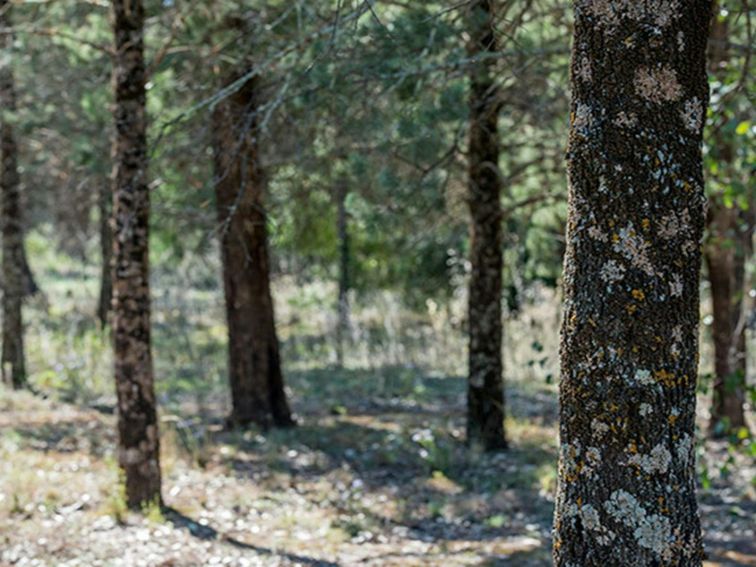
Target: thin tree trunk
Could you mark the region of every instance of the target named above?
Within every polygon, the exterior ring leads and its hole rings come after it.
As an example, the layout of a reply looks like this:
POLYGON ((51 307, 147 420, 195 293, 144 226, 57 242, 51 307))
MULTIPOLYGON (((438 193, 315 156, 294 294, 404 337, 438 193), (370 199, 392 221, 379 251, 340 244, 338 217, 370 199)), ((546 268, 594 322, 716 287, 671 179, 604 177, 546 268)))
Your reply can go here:
POLYGON ((100 233, 101 265, 101 275, 97 314, 102 328, 107 327, 112 307, 112 263, 113 241, 111 223, 111 214, 112 192, 107 183, 103 183, 100 187, 98 200, 100 233))
POLYGON ((559 472, 554 531, 554 561, 556 566, 701 566, 703 552, 695 489, 695 419, 698 346, 700 247, 705 220, 701 144, 708 94, 706 50, 711 5, 709 1, 636 3, 620 0, 576 2, 571 82, 573 96, 568 154, 569 208, 564 278, 565 309, 561 343, 560 426, 559 472))
POLYGON ((115 379, 118 399, 119 463, 124 473, 127 505, 134 510, 152 502, 161 504, 161 478, 159 460, 159 437, 151 349, 149 262, 149 215, 150 203, 147 179, 146 100, 143 33, 144 7, 141 0, 112 0, 115 47, 113 81, 115 92, 115 137, 113 149, 114 176, 113 203, 114 232, 113 311, 112 321, 114 342, 115 379))
POLYGON ((715 436, 724 435, 731 430, 747 426, 744 412, 746 364, 745 326, 743 322, 744 255, 742 251, 743 243, 734 241, 742 236, 738 233, 740 220, 737 209, 727 208, 720 203, 713 208, 714 220, 711 225, 711 233, 705 256, 708 269, 713 317, 712 331, 715 355, 715 375, 710 422, 710 433, 715 436), (730 239, 730 244, 721 242, 730 239), (739 246, 740 251, 734 249, 739 246))
POLYGON ((469 180, 469 204, 472 221, 470 247, 471 275, 469 287, 469 363, 467 433, 468 443, 488 450, 505 449, 502 344, 502 275, 501 180, 498 168, 499 153, 498 126, 499 101, 494 72, 494 60, 490 55, 496 52, 493 3, 489 0, 476 0, 470 8, 469 17, 471 34, 470 47, 471 58, 489 55, 473 68, 470 79, 469 180))
POLYGON ((221 246, 228 331, 229 373, 232 401, 232 413, 228 422, 232 426, 255 423, 264 427, 294 425, 286 397, 275 324, 273 300, 271 295, 266 213, 264 207, 265 180, 259 164, 255 83, 251 81, 218 104, 213 114, 213 140, 216 176, 215 186, 218 216, 222 231, 221 246))
MULTIPOLYGON (((4 278, 3 284, 2 367, 3 381, 10 384, 16 389, 26 386, 26 376, 23 333, 22 306, 24 295, 24 253, 23 230, 21 220, 20 179, 18 168, 18 150, 12 122, 16 111, 16 97, 10 51, 13 39, 11 34, 0 35, 0 47, 3 51, 0 66, 0 150, 2 162, 2 170, 0 178, 0 197, 2 201, 2 267, 4 278)), ((0 0, 0 27, 8 29, 12 26, 10 0, 0 0)))
POLYGON ((337 233, 339 248, 339 266, 338 299, 337 344, 337 365, 341 368, 344 364, 344 346, 349 335, 350 317, 349 295, 350 281, 349 273, 350 259, 350 246, 348 226, 348 217, 346 209, 346 200, 348 193, 347 185, 345 180, 340 180, 337 189, 337 233))
MULTIPOLYGON (((36 295, 39 291, 39 287, 35 279, 27 258, 26 250, 26 246, 22 244, 21 251, 21 261, 23 282, 22 286, 24 297, 30 297, 36 295)), ((22 234, 25 232, 22 225, 22 234)), ((21 207, 23 211, 23 204, 21 207)))
MULTIPOLYGON (((719 194, 711 197, 708 221, 709 237, 705 247, 705 255, 711 292, 713 323, 712 330, 715 355, 715 372, 709 429, 709 433, 714 436, 727 435, 731 430, 747 427, 744 409, 746 384, 746 334, 744 305, 745 283, 745 266, 753 234, 753 225, 747 213, 743 214, 737 206, 727 207, 719 194)), ((729 33, 727 19, 721 19, 715 9, 711 31, 713 42, 709 54, 710 73, 722 78, 726 75, 729 52, 727 45, 729 33)), ((720 134, 715 134, 716 156, 723 169, 731 167, 734 151, 731 141, 720 134)))

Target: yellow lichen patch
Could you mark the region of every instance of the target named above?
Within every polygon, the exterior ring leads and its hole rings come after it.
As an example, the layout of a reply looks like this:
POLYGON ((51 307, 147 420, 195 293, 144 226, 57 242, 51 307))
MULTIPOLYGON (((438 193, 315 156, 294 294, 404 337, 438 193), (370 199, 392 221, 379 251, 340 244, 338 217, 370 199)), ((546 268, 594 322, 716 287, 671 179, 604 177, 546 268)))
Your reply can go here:
POLYGON ((655 379, 663 385, 667 387, 671 387, 676 386, 675 375, 663 369, 654 372, 655 379))
POLYGON ((613 243, 619 243, 620 239, 620 237, 617 233, 613 233, 611 237, 613 243))
POLYGON ((668 423, 672 426, 674 426, 678 418, 678 416, 674 414, 670 414, 667 419, 668 423))
POLYGON ((631 293, 634 299, 638 301, 644 301, 645 299, 645 294, 642 290, 638 289, 633 289, 631 293))
POLYGON ((638 452, 637 446, 635 442, 631 442, 628 446, 628 452, 632 453, 633 454, 637 454, 638 452))
POLYGON ((633 314, 637 311, 637 307, 638 308, 636 304, 626 304, 625 308, 628 314, 632 315, 633 314))
POLYGON ((651 225, 651 221, 647 218, 643 218, 645 219, 642 219, 641 223, 644 230, 649 230, 649 229, 651 225))

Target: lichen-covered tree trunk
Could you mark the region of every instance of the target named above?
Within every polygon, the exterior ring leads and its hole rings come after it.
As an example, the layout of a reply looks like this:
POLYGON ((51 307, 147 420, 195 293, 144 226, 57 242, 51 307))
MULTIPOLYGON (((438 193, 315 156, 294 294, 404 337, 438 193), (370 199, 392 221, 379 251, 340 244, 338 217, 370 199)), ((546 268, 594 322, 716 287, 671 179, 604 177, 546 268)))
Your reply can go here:
POLYGON ((576 0, 571 77, 573 94, 568 154, 569 208, 564 280, 565 302, 561 352, 559 475, 554 530, 554 558, 556 566, 700 566, 702 559, 702 544, 695 491, 694 439, 698 345, 700 247, 703 233, 705 204, 701 158, 702 131, 708 96, 706 53, 710 11, 709 0, 649 0, 641 3, 624 0, 576 0))
MULTIPOLYGON (((22 312, 24 294, 25 272, 23 232, 21 220, 20 179, 18 168, 18 148, 14 132, 13 121, 16 108, 16 97, 10 51, 13 40, 11 34, 0 35, 0 110, 0 152, 2 167, 0 174, 0 197, 1 201, 3 293, 2 302, 2 371, 3 381, 19 389, 26 384, 22 312)), ((0 28, 9 29, 11 25, 11 4, 9 0, 0 0, 0 28)))
POLYGON ((114 232, 113 269, 113 308, 112 325, 114 348, 115 378, 118 402, 119 464, 124 474, 126 499, 130 508, 137 509, 151 502, 160 503, 161 476, 159 462, 159 439, 150 338, 149 231, 149 215, 150 203, 147 176, 146 101, 143 33, 144 7, 141 0, 112 0, 115 52, 113 73, 115 134, 113 150, 114 173, 113 204, 114 232))
MULTIPOLYGON (((745 400, 747 362, 745 312, 745 263, 750 254, 753 231, 752 211, 742 212, 738 206, 726 206, 721 195, 714 194, 710 202, 708 220, 708 236, 705 253, 710 289, 713 320, 712 331, 715 356, 715 373, 709 431, 714 436, 726 435, 733 429, 747 427, 744 408, 745 400)), ((727 18, 721 18, 716 9, 712 22, 709 64, 711 73, 716 76, 726 75, 729 56, 728 42, 729 26, 727 18)), ((723 170, 732 167, 734 149, 731 142, 719 129, 714 135, 714 145, 712 149, 723 170)))
POLYGON ((111 221, 112 192, 107 183, 100 185, 98 198, 100 243, 101 257, 101 270, 100 287, 97 311, 97 316, 103 329, 107 326, 112 306, 112 257, 113 243, 111 221))
POLYGON ((218 104, 213 114, 213 140, 216 176, 215 187, 218 216, 221 228, 221 246, 228 332, 228 368, 232 401, 232 413, 228 422, 232 426, 255 423, 264 427, 294 425, 286 397, 275 324, 273 300, 271 295, 266 213, 264 207, 265 180, 259 162, 257 133, 257 108, 254 81, 249 81, 218 104))
POLYGON ((491 0, 477 0, 469 6, 470 56, 477 61, 472 67, 470 79, 469 174, 468 198, 472 221, 470 245, 471 276, 469 287, 469 367, 467 404, 467 436, 469 444, 488 450, 505 449, 502 347, 502 311, 501 306, 502 278, 501 179, 498 167, 499 147, 497 123, 500 103, 494 73, 494 57, 497 47, 494 28, 495 16, 491 0))

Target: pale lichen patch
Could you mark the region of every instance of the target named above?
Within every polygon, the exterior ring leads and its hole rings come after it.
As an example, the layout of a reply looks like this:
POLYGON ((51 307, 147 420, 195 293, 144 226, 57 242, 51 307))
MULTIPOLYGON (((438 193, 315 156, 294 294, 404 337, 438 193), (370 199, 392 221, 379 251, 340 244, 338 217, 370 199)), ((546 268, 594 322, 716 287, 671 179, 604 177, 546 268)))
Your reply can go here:
POLYGON ((641 403, 639 409, 639 414, 643 417, 645 417, 653 413, 653 408, 650 404, 646 403, 641 403))
POLYGON ((620 489, 612 493, 609 499, 604 504, 604 510, 615 520, 634 530, 633 534, 639 545, 652 550, 665 560, 669 558, 672 552, 673 543, 669 519, 662 515, 649 515, 632 494, 620 489))
POLYGON ((608 236, 597 227, 595 225, 588 228, 588 235, 593 239, 602 242, 608 242, 608 236))
POLYGON ((650 249, 649 243, 635 229, 631 221, 626 227, 620 229, 619 233, 613 236, 613 247, 614 251, 621 254, 630 261, 632 265, 643 271, 648 275, 656 275, 649 257, 650 249))
POLYGON ((687 434, 683 434, 676 446, 675 450, 677 458, 683 465, 685 468, 693 464, 693 438, 687 434))
POLYGON ((669 519, 664 516, 655 514, 644 517, 640 522, 635 530, 634 535, 640 545, 644 547, 652 550, 660 556, 666 559, 671 555, 671 529, 669 519))
POLYGON ((646 100, 658 104, 678 100, 682 94, 682 88, 677 78, 676 72, 668 65, 663 65, 658 68, 641 67, 635 71, 635 89, 637 94, 646 100))
POLYGON ((587 136, 594 124, 594 117, 591 108, 586 104, 578 102, 573 117, 573 129, 579 134, 583 136, 587 136))
POLYGON ((673 358, 678 358, 681 353, 681 349, 683 342, 682 329, 682 325, 677 325, 672 328, 671 334, 671 340, 670 353, 673 358))
POLYGON ((625 276, 626 268, 615 260, 607 260, 602 267, 600 271, 600 277, 605 283, 611 284, 622 280, 625 276))
POLYGON ((608 500, 604 504, 604 509, 614 520, 627 525, 635 526, 639 524, 641 519, 645 517, 646 513, 633 495, 621 489, 613 492, 608 500))
POLYGON ((591 421, 591 428, 592 432, 595 437, 600 438, 608 432, 610 428, 607 424, 595 418, 591 421))
POLYGON ((682 276, 678 273, 673 273, 670 280, 669 284, 670 288, 670 293, 672 297, 682 297, 684 288, 683 284, 683 280, 682 276))
POLYGON ((655 380, 653 379, 650 371, 646 369, 638 369, 635 373, 634 377, 637 382, 643 386, 647 386, 655 384, 655 380))
POLYGON ((681 118, 686 128, 692 132, 698 133, 703 125, 704 107, 701 101, 697 96, 691 99, 686 101, 683 109, 681 112, 681 118))
POLYGON ((583 473, 590 477, 594 474, 597 468, 598 468, 602 461, 601 454, 598 448, 594 447, 590 447, 586 450, 585 459, 585 463, 583 467, 583 473))
POLYGON ((577 66, 577 76, 584 82, 589 84, 592 80, 592 72, 590 59, 584 54, 580 59, 577 66))
POLYGON ((579 6, 587 10, 597 21, 596 23, 604 29, 610 35, 614 33, 621 22, 622 18, 629 18, 638 22, 645 22, 655 28, 658 33, 680 15, 680 7, 679 0, 581 0, 579 6))
POLYGON ((650 453, 645 455, 641 454, 631 454, 627 461, 629 465, 638 466, 648 474, 663 474, 667 472, 672 459, 670 452, 663 445, 659 444, 652 449, 650 453))
POLYGON ((616 116, 613 122, 616 126, 620 127, 631 128, 637 126, 637 115, 633 112, 628 113, 624 111, 620 111, 616 116))

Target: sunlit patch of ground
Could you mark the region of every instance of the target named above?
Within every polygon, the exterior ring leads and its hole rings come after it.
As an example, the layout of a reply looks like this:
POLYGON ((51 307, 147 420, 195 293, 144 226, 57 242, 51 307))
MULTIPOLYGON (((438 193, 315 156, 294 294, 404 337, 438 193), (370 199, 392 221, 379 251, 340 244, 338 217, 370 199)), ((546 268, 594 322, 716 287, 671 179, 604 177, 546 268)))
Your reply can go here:
MULTIPOLYGON (((215 565, 370 565, 379 566, 448 565, 550 565, 549 538, 555 480, 556 404, 553 386, 510 384, 508 429, 512 448, 506 453, 485 456, 463 445, 464 380, 423 377, 417 382, 427 394, 403 400, 390 396, 374 398, 355 395, 360 382, 373 379, 369 371, 338 375, 324 370, 293 378, 300 390, 306 380, 314 389, 329 376, 341 387, 318 400, 294 401, 300 411, 300 427, 284 431, 221 431, 222 407, 201 420, 189 414, 163 416, 164 498, 169 509, 147 511, 146 519, 126 512, 115 488, 118 474, 114 461, 114 417, 107 413, 19 393, 1 392, 0 406, 0 565, 122 565, 126 566, 215 565)), ((713 475, 712 486, 700 496, 711 565, 754 565, 753 500, 749 484, 753 469, 737 454, 728 479, 713 475)), ((728 454, 727 445, 714 445, 706 458, 716 463, 728 454)))

